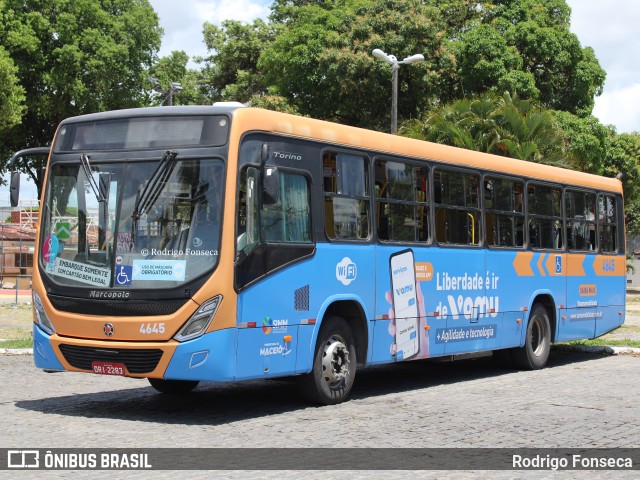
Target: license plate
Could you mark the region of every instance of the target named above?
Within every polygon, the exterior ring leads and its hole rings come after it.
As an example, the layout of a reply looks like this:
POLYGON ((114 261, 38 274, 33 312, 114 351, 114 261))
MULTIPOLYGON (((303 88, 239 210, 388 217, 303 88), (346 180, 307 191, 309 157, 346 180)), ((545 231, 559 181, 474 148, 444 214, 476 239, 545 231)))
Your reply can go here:
POLYGON ((108 375, 125 376, 125 366, 123 363, 109 362, 99 361, 95 361, 91 363, 94 374, 108 375))

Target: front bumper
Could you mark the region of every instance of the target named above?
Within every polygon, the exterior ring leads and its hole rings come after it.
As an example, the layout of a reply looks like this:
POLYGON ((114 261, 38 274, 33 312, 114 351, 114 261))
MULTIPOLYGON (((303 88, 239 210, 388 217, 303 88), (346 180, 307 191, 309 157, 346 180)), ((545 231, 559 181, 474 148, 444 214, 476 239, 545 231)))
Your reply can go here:
POLYGON ((48 335, 34 322, 33 332, 34 344, 34 360, 36 367, 49 370, 65 370, 79 372, 93 373, 91 365, 93 361, 100 361, 124 363, 127 368, 127 376, 141 378, 148 377, 178 380, 217 381, 230 381, 234 379, 235 369, 236 329, 225 329, 209 333, 195 339, 180 343, 173 340, 165 342, 143 342, 101 341, 48 335))

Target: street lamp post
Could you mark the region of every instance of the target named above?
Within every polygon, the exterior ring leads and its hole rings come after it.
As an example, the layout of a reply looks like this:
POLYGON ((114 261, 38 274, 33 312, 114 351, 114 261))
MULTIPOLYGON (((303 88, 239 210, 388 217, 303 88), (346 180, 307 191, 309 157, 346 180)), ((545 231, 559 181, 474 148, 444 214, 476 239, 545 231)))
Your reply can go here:
POLYGON ((421 54, 416 54, 405 58, 401 61, 398 61, 394 55, 388 55, 380 49, 374 49, 372 53, 374 57, 384 61, 392 65, 392 97, 391 120, 391 133, 394 134, 397 132, 397 116, 398 86, 398 70, 400 64, 409 64, 424 61, 424 56, 421 54))
POLYGON ((171 82, 170 88, 167 90, 162 89, 161 85, 156 77, 149 77, 148 80, 152 85, 154 90, 164 95, 166 95, 165 99, 170 107, 173 105, 173 96, 179 93, 183 88, 181 83, 177 82, 171 82))
POLYGON ((181 91, 182 91, 183 87, 182 87, 181 83, 176 82, 172 82, 168 94, 168 104, 169 106, 173 105, 173 96, 181 91))

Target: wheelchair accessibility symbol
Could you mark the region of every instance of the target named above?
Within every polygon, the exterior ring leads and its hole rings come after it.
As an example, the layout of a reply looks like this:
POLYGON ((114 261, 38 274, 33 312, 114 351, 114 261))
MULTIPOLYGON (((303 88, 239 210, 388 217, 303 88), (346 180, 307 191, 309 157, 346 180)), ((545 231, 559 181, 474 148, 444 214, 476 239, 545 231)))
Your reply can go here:
POLYGON ((559 275, 562 274, 562 256, 558 255, 556 256, 555 257, 555 273, 559 275))
POLYGON ((131 285, 133 267, 129 265, 117 265, 115 275, 115 286, 127 286, 131 285))

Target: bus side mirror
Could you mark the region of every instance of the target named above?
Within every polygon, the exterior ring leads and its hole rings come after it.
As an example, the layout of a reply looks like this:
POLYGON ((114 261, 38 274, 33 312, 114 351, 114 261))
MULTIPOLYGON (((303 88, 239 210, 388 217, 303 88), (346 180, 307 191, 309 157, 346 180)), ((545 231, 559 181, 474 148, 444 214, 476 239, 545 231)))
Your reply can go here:
POLYGON ((262 198, 263 204, 267 204, 271 205, 279 202, 280 184, 279 173, 277 167, 271 166, 264 166, 262 172, 263 192, 263 196, 262 198))
POLYGON ((10 188, 10 204, 12 208, 18 206, 19 199, 20 179, 20 172, 15 171, 11 173, 10 188))

